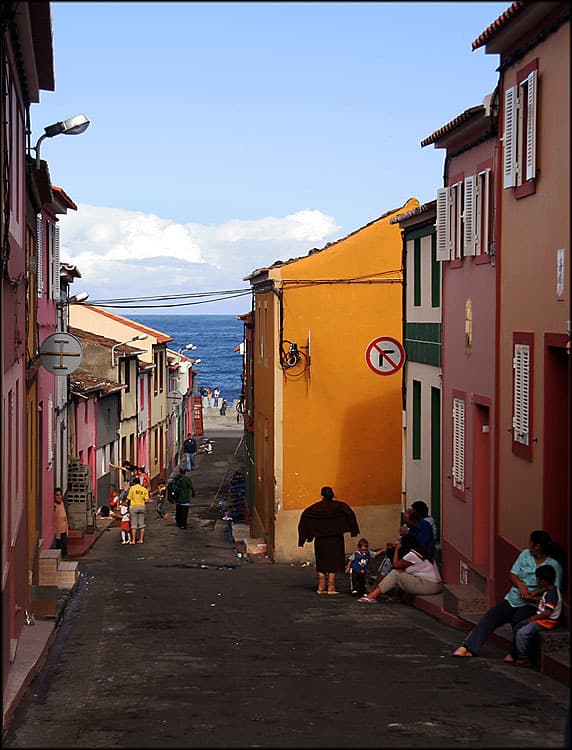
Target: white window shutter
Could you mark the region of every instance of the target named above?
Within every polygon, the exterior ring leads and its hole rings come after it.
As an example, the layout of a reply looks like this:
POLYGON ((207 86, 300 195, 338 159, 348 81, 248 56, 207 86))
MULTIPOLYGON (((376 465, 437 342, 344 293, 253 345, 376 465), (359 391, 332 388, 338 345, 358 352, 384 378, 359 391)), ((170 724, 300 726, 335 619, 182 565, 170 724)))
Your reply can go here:
POLYGON ((507 188, 515 186, 516 182, 516 132, 517 124, 516 87, 511 87, 505 91, 504 108, 503 154, 503 188, 507 188))
POLYGON ((448 242, 450 258, 454 259, 460 256, 458 244, 458 229, 460 221, 459 197, 458 182, 449 187, 448 237, 448 242))
POLYGON ((36 266, 37 274, 37 291, 38 297, 41 297, 43 293, 44 283, 44 276, 43 271, 44 267, 43 262, 43 218, 41 214, 37 214, 36 229, 36 252, 37 262, 36 266))
POLYGON ((528 77, 527 118, 526 147, 526 180, 534 179, 536 175, 536 105, 537 75, 536 71, 532 71, 528 77))
POLYGON ((49 394, 47 401, 47 463, 48 467, 52 465, 53 459, 53 399, 52 394, 49 394))
POLYGON ((478 224, 476 242, 478 248, 482 248, 483 253, 489 253, 489 231, 490 209, 490 195, 491 169, 489 168, 480 173, 480 181, 479 188, 480 194, 479 198, 480 204, 480 216, 478 224))
POLYGON ((463 400, 458 398, 453 398, 453 459, 452 474, 453 486, 458 489, 464 490, 464 464, 465 458, 464 454, 465 442, 465 432, 464 417, 465 405, 463 400))
POLYGON ((54 229, 53 258, 53 299, 59 302, 60 294, 60 228, 56 225, 54 229))
POLYGON ((514 370, 514 393, 513 416, 513 437, 514 441, 529 446, 529 398, 530 376, 530 346, 523 344, 516 344, 514 350, 513 368, 514 370))
POLYGON ((476 251, 476 234, 475 230, 476 222, 476 212, 475 208, 476 198, 476 179, 474 175, 465 178, 464 185, 464 201, 463 222, 464 226, 463 253, 466 256, 474 256, 476 251))
POLYGON ((448 214, 449 190, 446 188, 437 189, 437 211, 436 232, 437 236, 436 261, 446 261, 450 260, 450 255, 448 239, 449 230, 448 227, 448 214))

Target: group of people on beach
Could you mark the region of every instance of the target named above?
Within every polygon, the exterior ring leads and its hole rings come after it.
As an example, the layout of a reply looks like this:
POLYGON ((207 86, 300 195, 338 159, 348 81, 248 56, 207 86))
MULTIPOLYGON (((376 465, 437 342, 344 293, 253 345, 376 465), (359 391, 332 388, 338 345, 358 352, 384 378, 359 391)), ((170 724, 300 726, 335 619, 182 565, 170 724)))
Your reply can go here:
MULTIPOLYGON (((371 550, 365 536, 359 539, 356 550, 346 559, 344 536, 348 531, 353 538, 360 533, 356 515, 349 505, 336 499, 332 487, 324 486, 321 490, 321 499, 301 512, 298 527, 298 546, 313 541, 318 579, 316 595, 339 595, 336 585, 336 574, 344 572, 349 576, 351 594, 362 604, 372 604, 401 597, 403 592, 414 595, 433 595, 442 592, 443 583, 435 556, 437 533, 436 525, 425 502, 418 500, 405 510, 396 540, 388 542, 383 548, 371 550), (373 586, 369 586, 368 573, 371 561, 377 557, 383 557, 373 586)), ((563 551, 544 530, 535 530, 530 535, 528 547, 521 552, 510 570, 511 588, 501 602, 487 611, 454 652, 455 657, 477 656, 488 637, 501 625, 511 623, 514 635, 512 650, 505 657, 504 662, 525 667, 533 666, 532 655, 537 634, 555 627, 562 613, 563 551)))

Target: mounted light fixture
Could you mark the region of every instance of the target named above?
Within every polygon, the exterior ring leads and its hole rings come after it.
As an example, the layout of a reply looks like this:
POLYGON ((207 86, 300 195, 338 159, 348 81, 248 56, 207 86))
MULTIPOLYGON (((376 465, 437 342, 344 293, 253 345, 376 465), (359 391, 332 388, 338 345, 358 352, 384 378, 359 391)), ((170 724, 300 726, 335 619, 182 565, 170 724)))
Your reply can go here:
POLYGON ((178 349, 178 355, 182 355, 184 351, 189 351, 193 350, 197 348, 195 344, 190 343, 188 344, 183 346, 178 349))
POLYGON ((118 347, 131 342, 140 340, 144 340, 148 338, 148 334, 139 334, 126 341, 120 342, 116 344, 112 347, 111 354, 111 362, 113 368, 116 364, 115 357, 115 351, 118 347))
POLYGON ((44 128, 44 134, 38 140, 34 148, 36 155, 36 169, 40 168, 40 148, 41 144, 44 139, 53 137, 60 134, 69 135, 77 135, 83 133, 89 127, 90 122, 84 114, 77 114, 63 121, 60 121, 44 128))

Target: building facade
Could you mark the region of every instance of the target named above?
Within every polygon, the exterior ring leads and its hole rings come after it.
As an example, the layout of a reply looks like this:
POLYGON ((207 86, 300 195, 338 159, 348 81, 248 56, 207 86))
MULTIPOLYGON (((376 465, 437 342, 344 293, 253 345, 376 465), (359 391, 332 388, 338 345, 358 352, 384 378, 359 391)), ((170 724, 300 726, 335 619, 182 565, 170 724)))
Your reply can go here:
POLYGON ((391 211, 348 236, 306 256, 254 272, 248 277, 254 289, 254 326, 251 353, 253 360, 253 454, 255 483, 252 522, 253 533, 265 539, 277 562, 306 559, 308 551, 297 547, 297 525, 302 509, 318 500, 322 485, 331 485, 338 497, 353 506, 362 530, 374 545, 384 543, 396 533, 402 504, 401 465, 402 409, 402 373, 398 366, 402 349, 402 246, 399 226, 389 224, 391 217, 420 205, 412 198, 400 209, 391 211), (392 342, 388 361, 380 351, 382 339, 392 342), (390 359, 398 368, 384 367, 390 359))

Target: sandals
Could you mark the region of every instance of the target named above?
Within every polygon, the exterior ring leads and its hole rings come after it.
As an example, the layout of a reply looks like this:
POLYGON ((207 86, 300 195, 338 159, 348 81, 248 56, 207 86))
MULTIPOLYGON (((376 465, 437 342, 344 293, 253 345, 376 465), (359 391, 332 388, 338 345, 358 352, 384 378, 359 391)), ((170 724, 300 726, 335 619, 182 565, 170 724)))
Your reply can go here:
POLYGON ((333 591, 328 590, 326 593, 329 595, 341 595, 339 594, 341 593, 336 590, 331 590, 333 591))
POLYGON ((358 603, 362 603, 375 604, 376 602, 376 600, 375 599, 371 599, 366 596, 363 596, 357 600, 358 603))
POLYGON ((319 589, 315 591, 317 595, 322 595, 327 593, 326 590, 322 589, 319 589))
POLYGON ((506 663, 514 663, 515 660, 511 653, 509 653, 504 657, 503 661, 506 663))
POLYGON ((465 646, 461 646, 453 652, 453 656, 458 657, 472 657, 473 655, 465 646))

